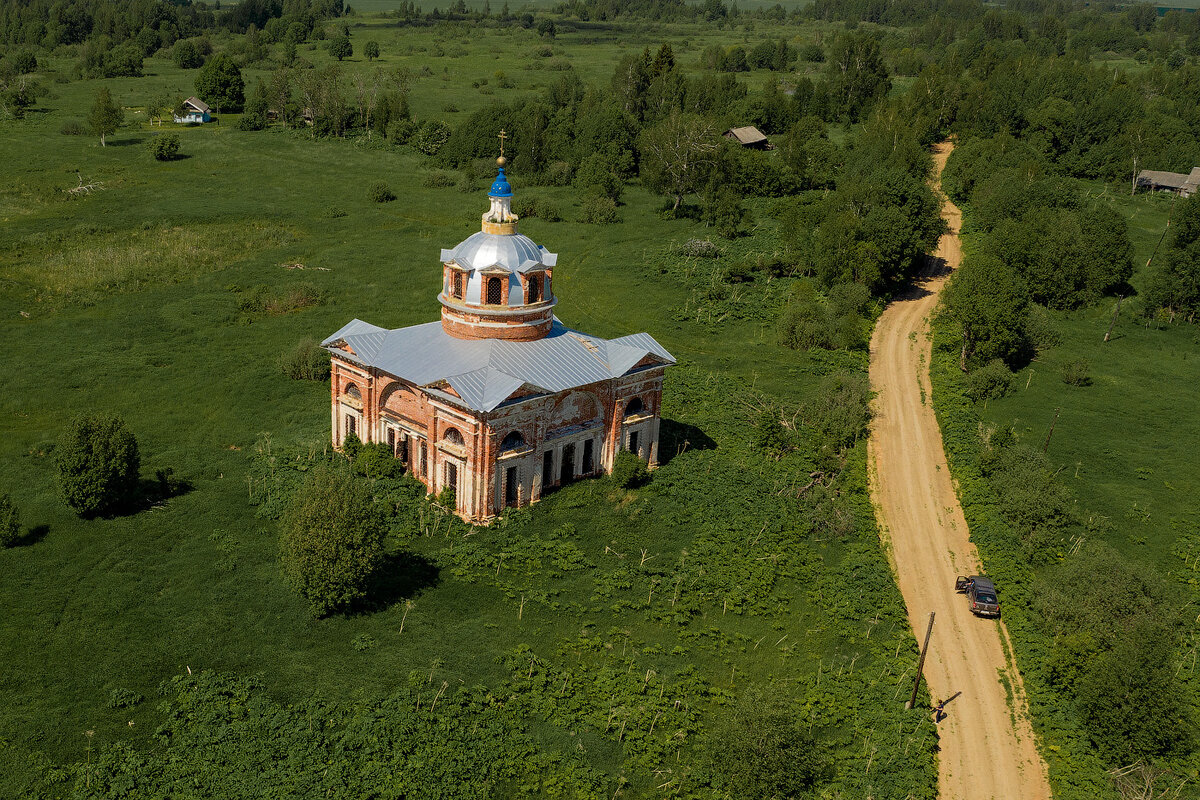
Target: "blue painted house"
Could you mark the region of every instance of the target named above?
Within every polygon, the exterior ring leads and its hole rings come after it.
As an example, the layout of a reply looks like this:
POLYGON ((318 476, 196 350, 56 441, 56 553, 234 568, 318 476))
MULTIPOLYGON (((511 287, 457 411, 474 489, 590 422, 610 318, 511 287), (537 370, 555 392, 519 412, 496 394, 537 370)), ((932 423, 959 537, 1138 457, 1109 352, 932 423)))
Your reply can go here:
POLYGON ((194 96, 183 102, 181 107, 174 116, 175 123, 207 123, 212 120, 211 113, 211 108, 194 96))

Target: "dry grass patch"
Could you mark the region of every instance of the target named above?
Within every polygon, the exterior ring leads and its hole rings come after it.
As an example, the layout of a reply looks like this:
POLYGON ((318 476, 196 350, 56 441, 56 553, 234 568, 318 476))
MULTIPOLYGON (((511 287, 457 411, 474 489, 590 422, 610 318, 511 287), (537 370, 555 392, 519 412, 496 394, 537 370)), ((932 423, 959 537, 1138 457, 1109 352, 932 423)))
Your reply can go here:
POLYGON ((196 275, 220 270, 247 257, 256 251, 275 248, 295 240, 300 232, 287 227, 260 221, 218 223, 103 232, 72 232, 51 238, 42 236, 30 237, 21 248, 4 260, 11 262, 3 268, 8 277, 35 290, 39 295, 75 299, 89 299, 99 294, 136 291, 147 286, 178 282, 196 275))

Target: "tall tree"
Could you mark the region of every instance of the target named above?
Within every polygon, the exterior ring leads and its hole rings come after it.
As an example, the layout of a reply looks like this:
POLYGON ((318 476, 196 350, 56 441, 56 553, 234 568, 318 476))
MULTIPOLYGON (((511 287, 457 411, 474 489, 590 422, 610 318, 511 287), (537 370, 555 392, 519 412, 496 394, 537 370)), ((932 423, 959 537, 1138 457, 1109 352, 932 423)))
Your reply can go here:
POLYGON ((106 138, 114 133, 122 123, 124 119, 123 111, 114 101, 107 87, 100 87, 97 92, 95 101, 88 115, 88 122, 94 134, 99 136, 102 146, 106 146, 106 138))
POLYGON ((963 371, 998 358, 1011 362, 1018 356, 1025 342, 1024 327, 1029 305, 1028 290, 1015 271, 998 258, 988 255, 968 256, 943 291, 942 301, 945 312, 960 328, 962 341, 960 366, 963 371))
POLYGON ((720 143, 715 123, 698 116, 673 111, 666 119, 643 132, 639 140, 643 181, 651 190, 674 198, 673 211, 678 209, 684 196, 703 185, 716 162, 720 143))
POLYGON ((1146 284, 1146 307, 1149 314, 1163 310, 1173 318, 1177 315, 1183 315, 1193 322, 1200 309, 1200 194, 1196 194, 1179 204, 1173 234, 1165 251, 1156 262, 1149 275, 1146 284))
POLYGON ((199 99, 220 109, 232 112, 240 111, 245 101, 245 84, 239 67, 227 54, 221 53, 212 58, 202 67, 195 80, 195 88, 199 99))

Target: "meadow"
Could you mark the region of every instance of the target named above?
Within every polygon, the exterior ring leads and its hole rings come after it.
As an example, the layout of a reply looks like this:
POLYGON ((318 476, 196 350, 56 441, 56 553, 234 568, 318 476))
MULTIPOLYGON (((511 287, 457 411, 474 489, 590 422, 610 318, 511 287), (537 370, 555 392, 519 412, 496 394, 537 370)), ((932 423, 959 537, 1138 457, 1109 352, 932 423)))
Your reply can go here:
MULTIPOLYGON (((260 473, 323 454, 328 434, 328 384, 286 379, 279 357, 303 338, 321 339, 354 317, 395 328, 437 318, 438 253, 476 230, 486 188, 428 188, 426 157, 363 139, 314 141, 305 131, 238 132, 230 114, 218 125, 166 128, 182 138, 181 160, 156 162, 146 144, 159 133, 139 109, 164 89, 188 95, 191 74, 150 58, 146 78, 56 82, 27 119, 0 124, 0 246, 0 333, 10 355, 0 402, 0 486, 14 497, 29 532, 20 546, 1 552, 0 686, 8 700, 0 721, 0 796, 67 796, 97 755, 122 742, 153 756, 172 695, 158 696, 161 683, 180 675, 256 676, 266 697, 285 705, 319 697, 340 707, 376 702, 414 685, 481 687, 507 698, 540 747, 597 772, 606 792, 636 796, 693 790, 685 776, 703 773, 703 744, 717 734, 719 711, 765 693, 817 735, 826 785, 854 796, 933 797, 935 735, 924 714, 905 714, 897 697, 908 684, 917 652, 865 498, 863 444, 845 452, 843 476, 831 492, 797 496, 816 463, 813 441, 777 460, 748 441, 763 406, 795 413, 834 369, 864 370, 865 358, 788 350, 776 345, 773 321, 783 289, 764 276, 738 291, 764 307, 718 321, 689 307, 704 281, 678 278, 676 247, 688 238, 718 238, 696 221, 663 219, 660 198, 627 186, 617 225, 577 224, 571 188, 515 189, 559 204, 565 221, 523 220, 522 231, 559 254, 557 314, 565 323, 604 337, 648 330, 679 359, 664 392, 668 461, 646 488, 627 493, 605 481, 581 482, 487 529, 467 529, 423 506, 416 528, 396 531, 388 543, 396 557, 433 566, 372 611, 315 620, 280 578, 274 521, 264 514, 260 473), (189 489, 150 509, 109 519, 80 520, 60 501, 54 477, 53 443, 72 414, 120 413, 141 442, 144 477, 169 468, 189 489), (60 134, 65 121, 81 118, 102 83, 126 107, 129 123, 102 148, 94 137, 60 134), (298 292, 314 302, 290 313, 266 314, 248 298, 298 292), (369 202, 366 188, 382 178, 399 197, 386 205, 369 202), (843 518, 832 534, 814 521, 832 505, 843 518), (81 177, 96 190, 71 196, 81 177), (669 757, 679 774, 662 778, 669 757)), ((469 85, 502 69, 523 93, 542 88, 550 75, 524 54, 533 32, 394 29, 385 19, 357 18, 353 43, 378 38, 385 66, 430 67, 410 90, 414 117, 452 119, 497 98, 469 85)), ((552 43, 586 80, 605 81, 619 55, 668 38, 686 63, 707 43, 752 35, 679 26, 668 29, 580 28, 552 43)), ((745 254, 777 246, 770 201, 755 201, 756 230, 725 248, 745 254)))

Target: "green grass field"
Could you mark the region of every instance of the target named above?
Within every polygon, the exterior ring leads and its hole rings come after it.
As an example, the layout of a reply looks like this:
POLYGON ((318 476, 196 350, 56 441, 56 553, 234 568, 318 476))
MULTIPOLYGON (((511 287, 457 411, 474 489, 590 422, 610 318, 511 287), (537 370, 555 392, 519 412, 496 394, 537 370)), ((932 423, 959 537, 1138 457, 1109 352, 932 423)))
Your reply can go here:
MULTIPOLYGON (((1172 574, 1184 567, 1173 552, 1180 536, 1197 532, 1200 518, 1194 499, 1200 491, 1195 454, 1200 445, 1200 419, 1196 414, 1195 386, 1200 378, 1200 335, 1193 326, 1146 324, 1135 297, 1125 303, 1109 342, 1102 341, 1116 309, 1115 298, 1091 309, 1053 315, 1063 341, 1017 375, 1017 390, 1010 396, 989 402, 983 417, 987 423, 1010 426, 1028 441, 1043 444, 1054 422, 1054 432, 1047 450, 1088 516, 1096 515, 1099 535, 1121 551, 1172 574), (1082 359, 1091 365, 1091 385, 1077 388, 1062 381, 1062 365, 1082 359)), ((1127 218, 1135 252, 1135 288, 1163 232, 1173 199, 1167 195, 1140 194, 1133 198, 1094 186, 1090 193, 1104 197, 1127 218)))
MULTIPOLYGON (((817 727, 839 768, 833 784, 858 795, 929 797, 934 776, 931 727, 891 701, 916 652, 866 504, 856 508, 853 533, 831 538, 811 534, 789 486, 808 481, 808 454, 773 462, 746 445, 752 398, 796 406, 834 362, 779 348, 766 320, 701 323, 681 312, 690 291, 656 267, 669 243, 713 234, 692 222, 660 219, 661 200, 630 186, 616 226, 527 220, 521 230, 560 255, 555 275, 561 320, 602 337, 648 330, 680 359, 665 390, 664 413, 700 444, 664 465, 649 488, 627 495, 600 481, 572 486, 503 525, 456 540, 439 531, 391 545, 458 565, 416 596, 411 612, 398 602, 374 613, 314 621, 279 576, 274 522, 259 518, 250 500, 249 457, 265 438, 278 448, 327 440, 328 384, 288 381, 277 358, 302 337, 323 338, 353 317, 392 327, 437 319, 438 252, 476 231, 485 193, 423 188, 424 157, 352 141, 311 141, 304 132, 238 132, 229 124, 180 129, 182 160, 156 163, 145 145, 156 134, 137 109, 164 87, 189 94, 191 75, 151 59, 148 78, 51 84, 52 92, 26 120, 0 125, 0 157, 11 166, 0 178, 0 332, 10 355, 0 403, 0 490, 11 493, 31 533, 21 546, 0 552, 0 664, 6 710, 0 717, 0 796, 21 796, 41 780, 43 763, 73 763, 119 739, 144 748, 160 719, 155 691, 160 682, 191 669, 261 675, 269 694, 286 702, 318 694, 340 702, 385 695, 417 672, 453 683, 499 686, 513 677, 498 659, 520 646, 584 679, 616 670, 652 670, 668 682, 692 665, 711 692, 695 701, 708 725, 721 704, 752 687, 769 687, 817 727), (93 411, 121 413, 142 444, 144 477, 169 466, 194 488, 159 507, 114 519, 81 521, 60 501, 55 484, 51 446, 72 414, 93 411), (109 86, 133 122, 101 148, 96 138, 58 133, 65 120, 82 117, 100 84, 109 86), (582 566, 563 575, 541 562, 501 569, 507 541, 547 541, 570 524, 582 566), (317 307, 275 317, 243 311, 240 303, 255 286, 281 290, 309 283, 325 296, 317 307), (400 197, 383 205, 368 202, 365 187, 384 178, 400 197), (114 688, 153 698, 128 710, 108 706, 114 688), (601 640, 597 656, 567 657, 570 645, 585 636, 601 640), (691 611, 676 619, 670 579, 691 611), (71 197, 79 177, 99 186, 87 196, 71 197)), ((523 91, 536 91, 553 73, 525 68, 528 32, 498 32, 461 44, 465 55, 429 60, 420 52, 438 33, 379 29, 386 65, 433 63, 432 75, 412 87, 416 117, 444 116, 448 98, 464 113, 497 98, 470 89, 470 79, 504 69, 523 91)), ((620 52, 658 42, 653 34, 608 32, 593 47, 567 51, 586 79, 605 80, 620 52)), ((598 725, 588 733, 589 763, 614 777, 630 767, 614 733, 598 725)), ((573 747, 572 732, 546 719, 530 721, 548 748, 573 747)), ((576 205, 572 189, 523 189, 514 174, 515 189, 554 199, 570 221, 576 205)), ((861 497, 865 472, 860 445, 848 469, 850 497, 861 497)), ((683 31, 682 58, 694 58, 703 37, 683 31)), ((632 792, 650 793, 650 773, 632 771, 632 792)))

